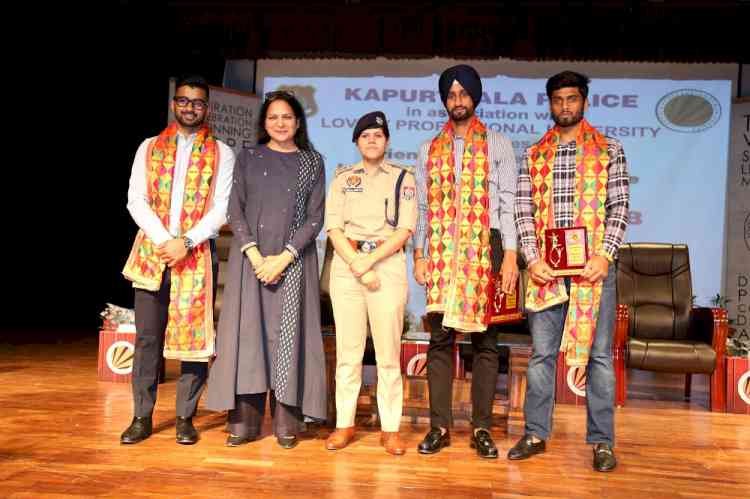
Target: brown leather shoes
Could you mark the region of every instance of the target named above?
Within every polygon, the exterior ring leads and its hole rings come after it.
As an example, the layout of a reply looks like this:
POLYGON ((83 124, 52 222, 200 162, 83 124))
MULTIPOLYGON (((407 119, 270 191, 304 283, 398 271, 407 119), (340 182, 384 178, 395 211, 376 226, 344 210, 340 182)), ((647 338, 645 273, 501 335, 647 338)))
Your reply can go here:
POLYGON ((385 447, 386 452, 392 455, 400 456, 406 453, 405 446, 400 437, 399 432, 381 432, 381 445, 385 447))
POLYGON ((345 448, 350 443, 354 436, 355 432, 355 426, 344 428, 338 428, 326 439, 326 449, 331 450, 339 450, 345 448))

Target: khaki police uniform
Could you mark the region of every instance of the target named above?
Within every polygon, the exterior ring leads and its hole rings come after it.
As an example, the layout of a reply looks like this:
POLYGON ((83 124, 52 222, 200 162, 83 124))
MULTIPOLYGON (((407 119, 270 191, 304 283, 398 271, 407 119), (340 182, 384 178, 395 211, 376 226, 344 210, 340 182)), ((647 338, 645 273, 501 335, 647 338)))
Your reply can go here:
MULTIPOLYGON (((373 268, 380 281, 380 288, 370 292, 350 270, 348 265, 338 254, 334 255, 331 265, 330 290, 336 329, 337 364, 336 373, 336 386, 337 428, 353 427, 361 384, 362 363, 369 320, 377 362, 377 397, 382 432, 397 432, 401 418, 403 401, 400 353, 404 313, 408 292, 406 259, 405 252, 401 250, 375 264, 373 268)), ((368 174, 362 161, 354 165, 338 168, 326 200, 326 230, 341 229, 350 241, 385 241, 399 228, 408 229, 413 233, 416 225, 417 207, 415 179, 411 168, 385 162, 368 174), (399 192, 399 214, 396 227, 392 226, 387 219, 395 223, 396 186, 400 173, 406 170, 399 192)), ((358 252, 367 252, 366 247, 358 252)))

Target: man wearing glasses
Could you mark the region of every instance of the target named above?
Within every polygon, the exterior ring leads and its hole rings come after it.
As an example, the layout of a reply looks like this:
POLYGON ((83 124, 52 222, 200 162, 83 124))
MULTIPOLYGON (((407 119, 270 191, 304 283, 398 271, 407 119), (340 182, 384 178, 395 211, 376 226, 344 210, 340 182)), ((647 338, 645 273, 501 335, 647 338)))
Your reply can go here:
POLYGON ((127 207, 139 230, 123 272, 135 289, 136 340, 132 376, 134 418, 121 437, 121 444, 136 444, 152 434, 152 414, 156 400, 161 350, 165 358, 181 360, 181 375, 177 384, 176 405, 176 441, 181 444, 195 444, 199 438, 192 421, 207 375, 208 361, 214 354, 213 298, 218 267, 214 239, 225 222, 235 159, 233 151, 225 144, 215 138, 207 124, 209 88, 205 79, 197 75, 178 79, 171 107, 176 120, 157 136, 146 139, 138 149, 133 163, 129 186, 127 207))

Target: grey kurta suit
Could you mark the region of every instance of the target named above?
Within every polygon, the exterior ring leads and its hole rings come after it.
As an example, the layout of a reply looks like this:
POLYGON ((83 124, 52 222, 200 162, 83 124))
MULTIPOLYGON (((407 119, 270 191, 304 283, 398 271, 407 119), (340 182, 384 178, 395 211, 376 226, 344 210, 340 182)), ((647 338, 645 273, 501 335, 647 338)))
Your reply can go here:
POLYGON ((303 415, 319 419, 326 418, 325 362, 320 323, 320 301, 317 253, 315 241, 323 225, 325 190, 324 167, 314 182, 307 202, 306 219, 289 242, 289 233, 293 220, 300 154, 275 152, 263 144, 240 153, 234 172, 234 182, 228 208, 228 219, 234 235, 230 253, 224 299, 217 332, 217 356, 210 372, 206 405, 213 410, 235 409, 235 395, 262 393, 275 389, 274 357, 279 337, 284 278, 276 285, 264 286, 257 278, 242 248, 249 244, 256 244, 263 255, 280 254, 288 243, 296 250, 303 262, 302 297, 299 334, 295 337, 286 398, 279 401, 300 408, 303 415))

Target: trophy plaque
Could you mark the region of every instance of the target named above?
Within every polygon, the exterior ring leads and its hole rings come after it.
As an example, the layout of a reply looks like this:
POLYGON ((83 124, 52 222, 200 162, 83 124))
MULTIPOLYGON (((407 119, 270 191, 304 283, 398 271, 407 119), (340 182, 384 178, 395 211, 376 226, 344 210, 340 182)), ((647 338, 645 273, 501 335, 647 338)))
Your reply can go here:
POLYGON ((501 274, 497 273, 494 277, 494 284, 492 291, 489 308, 489 324, 497 324, 521 320, 523 317, 520 300, 520 286, 516 285, 514 291, 508 294, 502 292, 501 283, 501 274))
POLYGON ((546 263, 552 268, 554 277, 580 275, 586 265, 588 252, 586 227, 580 227, 558 228, 549 228, 545 232, 546 263))

